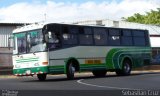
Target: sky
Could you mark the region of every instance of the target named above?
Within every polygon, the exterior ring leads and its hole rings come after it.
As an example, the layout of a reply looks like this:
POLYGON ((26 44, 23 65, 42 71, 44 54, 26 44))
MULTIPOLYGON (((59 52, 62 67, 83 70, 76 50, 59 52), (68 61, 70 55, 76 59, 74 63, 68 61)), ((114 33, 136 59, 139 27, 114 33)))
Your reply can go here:
POLYGON ((144 14, 152 9, 153 10, 157 10, 155 9, 160 8, 160 0, 0 0, 0 23, 25 23, 44 22, 42 21, 51 22, 73 22, 89 20, 102 19, 121 20, 122 17, 126 17, 131 16, 136 13, 144 14))

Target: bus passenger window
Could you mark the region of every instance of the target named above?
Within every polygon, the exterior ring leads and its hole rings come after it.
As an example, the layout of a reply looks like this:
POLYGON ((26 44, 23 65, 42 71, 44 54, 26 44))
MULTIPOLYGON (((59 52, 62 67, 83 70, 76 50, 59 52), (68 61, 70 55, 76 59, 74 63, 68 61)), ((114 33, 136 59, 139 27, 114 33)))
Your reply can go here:
POLYGON ((121 40, 121 44, 125 46, 132 46, 133 44, 132 31, 130 30, 125 30, 127 29, 124 30, 123 28, 122 33, 121 40))
POLYGON ((49 34, 45 34, 45 38, 46 42, 51 43, 59 43, 59 39, 57 34, 49 32, 47 33, 49 34))
POLYGON ((63 38, 64 40, 68 40, 69 38, 69 34, 63 34, 63 38))
POLYGON ((79 35, 80 43, 80 44, 85 45, 92 45, 93 43, 93 39, 92 35, 85 34, 81 34, 79 35))
POLYGON ((107 38, 108 38, 106 30, 103 28, 104 29, 100 28, 94 28, 93 32, 94 30, 94 37, 95 45, 107 45, 107 38))
POLYGON ((108 41, 109 45, 111 45, 115 46, 120 45, 120 38, 121 40, 120 35, 120 30, 116 29, 109 29, 109 38, 108 36, 109 43, 108 41))
POLYGON ((84 27, 84 29, 82 26, 81 31, 79 35, 79 41, 80 45, 93 45, 93 36, 92 33, 93 35, 92 29, 88 27, 84 27))
POLYGON ((77 35, 75 34, 68 34, 64 33, 63 36, 63 43, 65 44, 69 44, 76 45, 78 43, 77 39, 77 35))
POLYGON ((46 42, 48 42, 48 48, 51 49, 59 48, 60 46, 60 39, 58 34, 54 33, 49 31, 45 36, 46 42))

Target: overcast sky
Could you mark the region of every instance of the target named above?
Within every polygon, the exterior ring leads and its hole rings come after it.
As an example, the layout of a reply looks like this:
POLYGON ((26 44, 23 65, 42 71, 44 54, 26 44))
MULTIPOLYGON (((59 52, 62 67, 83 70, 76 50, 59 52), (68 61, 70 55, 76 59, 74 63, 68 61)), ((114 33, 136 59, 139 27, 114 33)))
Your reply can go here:
POLYGON ((133 15, 135 13, 139 13, 143 14, 146 12, 151 10, 151 9, 155 10, 160 7, 160 0, 0 0, 0 23, 21 23, 25 22, 27 23, 40 22, 45 20, 49 22, 73 22, 85 20, 100 19, 102 19, 121 20, 121 17, 125 17, 133 15))

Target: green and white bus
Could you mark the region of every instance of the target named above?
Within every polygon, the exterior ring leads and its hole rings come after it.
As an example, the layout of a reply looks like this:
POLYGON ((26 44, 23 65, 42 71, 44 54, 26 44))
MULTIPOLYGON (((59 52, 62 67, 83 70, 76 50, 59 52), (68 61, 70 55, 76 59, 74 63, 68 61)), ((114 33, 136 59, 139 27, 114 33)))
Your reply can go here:
POLYGON ((149 36, 148 31, 146 30, 135 29, 117 28, 98 26, 92 26, 78 25, 66 24, 51 23, 47 24, 37 24, 25 26, 17 29, 13 31, 13 46, 14 44, 13 53, 13 71, 14 75, 21 76, 30 76, 37 75, 39 80, 45 80, 48 73, 49 74, 66 74, 68 79, 74 79, 75 72, 83 72, 88 71, 92 72, 94 76, 105 76, 107 71, 115 71, 117 75, 130 75, 132 69, 137 67, 141 67, 150 63, 151 51, 149 36))

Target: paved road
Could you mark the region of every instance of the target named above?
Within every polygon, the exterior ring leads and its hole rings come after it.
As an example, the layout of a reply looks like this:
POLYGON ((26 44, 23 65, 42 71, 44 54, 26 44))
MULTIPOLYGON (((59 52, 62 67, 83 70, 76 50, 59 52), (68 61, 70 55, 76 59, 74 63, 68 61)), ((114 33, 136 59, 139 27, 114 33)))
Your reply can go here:
MULTIPOLYGON (((100 78, 96 78, 90 74, 89 75, 83 74, 76 76, 76 79, 74 80, 67 80, 65 75, 55 76, 48 76, 46 81, 42 82, 38 81, 36 77, 37 76, 32 77, 28 77, 14 78, 16 77, 8 78, 0 78, 0 90, 32 90, 36 91, 45 90, 72 90, 70 91, 77 90, 100 90, 160 90, 160 74, 158 71, 157 73, 133 74, 129 76, 117 76, 113 74, 114 75, 107 75, 106 77, 100 78)), ((159 94, 160 96, 160 91, 159 94)))

